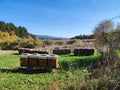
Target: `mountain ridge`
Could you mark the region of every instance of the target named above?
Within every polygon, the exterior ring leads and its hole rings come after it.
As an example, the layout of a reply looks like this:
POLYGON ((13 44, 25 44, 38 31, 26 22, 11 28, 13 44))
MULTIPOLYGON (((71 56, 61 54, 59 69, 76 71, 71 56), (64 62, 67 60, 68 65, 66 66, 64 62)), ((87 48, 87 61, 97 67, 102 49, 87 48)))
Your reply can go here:
POLYGON ((60 37, 47 35, 36 35, 39 39, 43 39, 52 40, 68 40, 70 38, 60 37))

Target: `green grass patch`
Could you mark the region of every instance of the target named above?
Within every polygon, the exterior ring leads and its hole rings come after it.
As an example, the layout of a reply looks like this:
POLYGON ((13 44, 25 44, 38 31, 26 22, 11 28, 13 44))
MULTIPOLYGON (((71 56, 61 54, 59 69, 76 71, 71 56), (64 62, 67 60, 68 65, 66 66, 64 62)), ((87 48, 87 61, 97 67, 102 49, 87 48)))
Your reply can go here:
POLYGON ((82 71, 84 70, 81 68, 74 68, 70 69, 71 65, 75 66, 76 67, 84 67, 90 63, 90 62, 94 62, 99 55, 98 53, 95 53, 95 55, 89 56, 73 56, 73 54, 67 55, 63 55, 59 56, 59 62, 60 66, 57 70, 57 71, 53 73, 54 72, 44 72, 43 70, 39 71, 29 71, 23 68, 20 68, 20 63, 19 59, 20 59, 19 55, 0 55, 0 90, 43 90, 47 88, 53 87, 57 87, 61 88, 61 90, 65 89, 68 85, 72 85, 74 84, 76 80, 81 79, 79 78, 84 79, 81 77, 87 73, 82 71), (85 63, 86 65, 84 65, 85 63))
POLYGON ((60 68, 68 69, 72 67, 75 68, 80 68, 85 67, 91 64, 92 63, 96 62, 97 59, 100 55, 100 53, 95 52, 95 54, 90 56, 74 56, 72 52, 70 55, 63 55, 59 56, 59 60, 60 68))

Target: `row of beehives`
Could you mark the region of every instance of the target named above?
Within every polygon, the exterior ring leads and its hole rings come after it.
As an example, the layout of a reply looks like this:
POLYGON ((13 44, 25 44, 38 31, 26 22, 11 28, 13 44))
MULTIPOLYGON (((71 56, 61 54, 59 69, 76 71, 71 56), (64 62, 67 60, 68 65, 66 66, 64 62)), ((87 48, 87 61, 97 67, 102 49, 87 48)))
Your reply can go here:
POLYGON ((54 55, 40 54, 24 54, 20 56, 20 66, 31 67, 37 67, 45 69, 46 68, 57 68, 58 66, 58 55, 54 55))
MULTIPOLYGON (((75 56, 80 56, 78 55, 83 56, 87 56, 95 54, 94 53, 94 49, 84 48, 75 48, 74 51, 73 51, 75 56)), ((59 49, 53 49, 53 54, 63 55, 66 54, 70 54, 71 53, 71 49, 67 48, 61 48, 59 49)))
MULTIPOLYGON (((75 56, 79 56, 77 55, 83 56, 87 56, 95 54, 94 53, 94 49, 84 48, 75 48, 74 51, 73 51, 75 56)), ((49 54, 49 50, 44 51, 46 50, 42 51, 44 50, 30 49, 26 48, 28 49, 24 48, 19 48, 21 49, 18 49, 19 54, 25 53, 29 53, 34 54, 32 53, 45 54, 49 54)), ((53 49, 53 54, 62 55, 70 54, 71 53, 71 49, 67 48, 57 48, 53 49)))
POLYGON ((18 48, 18 50, 19 54, 26 53, 35 54, 33 53, 44 54, 49 54, 49 50, 43 50, 35 49, 23 48, 18 48))

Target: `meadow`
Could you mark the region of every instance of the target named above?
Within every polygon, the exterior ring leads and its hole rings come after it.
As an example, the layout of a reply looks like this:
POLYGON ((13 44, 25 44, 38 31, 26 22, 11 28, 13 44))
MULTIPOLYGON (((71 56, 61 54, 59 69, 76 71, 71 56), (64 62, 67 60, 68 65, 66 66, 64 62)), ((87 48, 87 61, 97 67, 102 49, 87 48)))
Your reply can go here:
POLYGON ((90 56, 74 56, 73 54, 65 55, 59 55, 59 68, 55 71, 57 72, 48 72, 44 70, 28 70, 23 67, 20 67, 20 57, 17 53, 15 54, 0 55, 0 90, 57 90, 63 90, 67 88, 67 87, 71 85, 75 85, 76 80, 80 80, 84 79, 84 76, 89 73, 87 73, 86 66, 90 65, 92 61, 92 63, 94 63, 100 55, 99 53, 95 52, 95 54, 90 56))

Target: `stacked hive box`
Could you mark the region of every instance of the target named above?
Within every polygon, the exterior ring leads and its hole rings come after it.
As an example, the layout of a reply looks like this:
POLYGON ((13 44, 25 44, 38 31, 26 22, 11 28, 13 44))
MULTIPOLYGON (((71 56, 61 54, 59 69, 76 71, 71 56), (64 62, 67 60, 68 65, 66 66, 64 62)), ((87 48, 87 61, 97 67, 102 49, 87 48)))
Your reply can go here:
POLYGON ((24 52, 24 48, 18 48, 18 53, 21 54, 24 52))
POLYGON ((68 48, 60 48, 56 49, 53 49, 53 54, 61 55, 70 54, 71 52, 72 51, 68 48))
POLYGON ((47 50, 39 50, 35 49, 23 48, 19 48, 18 50, 19 54, 26 53, 30 53, 31 54, 35 53, 42 54, 49 54, 49 51, 47 50))
POLYGON ((58 66, 58 56, 56 55, 51 55, 39 54, 33 55, 35 54, 29 54, 25 55, 21 55, 20 60, 20 66, 24 66, 29 68, 30 67, 39 67, 41 69, 53 68, 57 68, 58 66))
POLYGON ((89 56, 94 54, 94 49, 82 48, 75 48, 74 51, 74 55, 76 56, 80 56, 78 55, 83 56, 89 56))
POLYGON ((42 54, 49 54, 49 51, 47 50, 41 50, 33 49, 29 49, 31 50, 27 53, 33 54, 35 53, 42 54))

